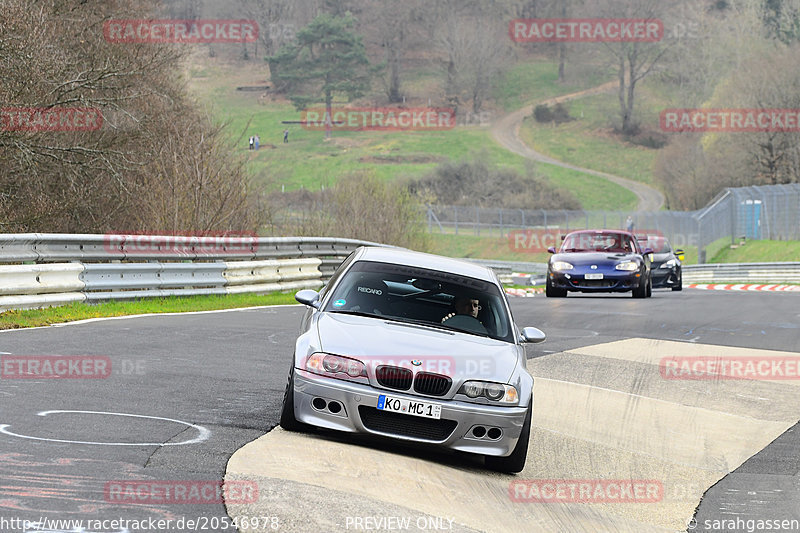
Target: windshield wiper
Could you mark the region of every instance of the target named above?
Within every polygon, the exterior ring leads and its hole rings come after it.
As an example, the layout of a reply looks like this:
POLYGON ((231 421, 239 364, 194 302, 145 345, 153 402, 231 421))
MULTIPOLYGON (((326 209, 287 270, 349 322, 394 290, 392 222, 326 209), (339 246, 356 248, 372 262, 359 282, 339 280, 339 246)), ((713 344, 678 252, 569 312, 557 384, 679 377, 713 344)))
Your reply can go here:
POLYGON ((383 316, 359 311, 348 310, 332 310, 328 313, 343 314, 373 318, 377 318, 381 319, 386 317, 383 316))

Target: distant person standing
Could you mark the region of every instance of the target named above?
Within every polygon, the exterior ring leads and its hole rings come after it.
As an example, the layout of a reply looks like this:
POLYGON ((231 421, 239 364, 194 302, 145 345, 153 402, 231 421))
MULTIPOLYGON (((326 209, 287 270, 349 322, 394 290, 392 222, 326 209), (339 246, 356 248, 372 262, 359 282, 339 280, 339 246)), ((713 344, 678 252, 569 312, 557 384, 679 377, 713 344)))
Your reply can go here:
POLYGON ((287 129, 285 129, 283 133, 283 141, 284 143, 288 143, 289 130, 287 129))
POLYGON ((257 134, 254 138, 254 142, 255 150, 258 150, 259 148, 260 142, 260 138, 257 134))
POLYGON ((251 136, 249 138, 249 149, 252 150, 254 149, 254 138, 255 137, 251 136))
POLYGON ((626 220, 626 227, 628 232, 633 232, 634 228, 634 222, 631 216, 629 215, 626 220))

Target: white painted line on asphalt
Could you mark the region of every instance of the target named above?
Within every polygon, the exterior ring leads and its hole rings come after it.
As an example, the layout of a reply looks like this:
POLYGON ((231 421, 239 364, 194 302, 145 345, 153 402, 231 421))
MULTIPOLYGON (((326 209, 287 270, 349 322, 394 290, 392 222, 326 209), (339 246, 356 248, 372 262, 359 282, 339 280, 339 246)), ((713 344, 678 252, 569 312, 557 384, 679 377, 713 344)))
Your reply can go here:
POLYGON ((77 325, 95 322, 114 320, 118 320, 147 317, 161 316, 193 315, 242 311, 260 310, 274 308, 285 308, 302 307, 302 304, 281 304, 228 309, 187 312, 157 313, 153 313, 107 317, 99 317, 36 327, 10 329, 0 330, 1 333, 17 332, 77 325))
POLYGON ((37 413, 37 416, 47 416, 53 414, 93 414, 148 419, 178 423, 198 430, 198 436, 193 439, 179 442, 133 443, 117 443, 90 441, 81 441, 47 438, 24 435, 12 432, 7 428, 11 428, 9 424, 4 424, 0 425, 0 433, 15 437, 32 440, 63 443, 96 445, 109 446, 175 446, 192 444, 196 444, 207 440, 211 434, 210 430, 202 426, 171 418, 124 413, 80 410, 51 410, 37 413))

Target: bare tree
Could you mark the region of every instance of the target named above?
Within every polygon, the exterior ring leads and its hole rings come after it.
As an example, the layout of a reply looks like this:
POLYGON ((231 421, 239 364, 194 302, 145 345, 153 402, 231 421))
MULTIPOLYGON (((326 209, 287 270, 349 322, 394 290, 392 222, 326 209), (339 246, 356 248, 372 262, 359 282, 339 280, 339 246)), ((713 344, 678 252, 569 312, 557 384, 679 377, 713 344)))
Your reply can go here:
MULTIPOLYGON (((793 131, 782 121, 775 122, 770 118, 768 131, 752 132, 733 132, 712 136, 713 142, 706 141, 708 153, 719 161, 719 165, 737 185, 748 185, 754 183, 774 184, 796 182, 800 181, 798 170, 800 166, 800 133, 793 131)), ((800 83, 800 43, 789 47, 781 45, 776 48, 754 50, 752 58, 742 63, 741 68, 746 75, 731 76, 715 95, 709 104, 716 107, 728 107, 767 111, 774 109, 800 110, 800 97, 796 89, 800 83)))
POLYGON ((263 47, 263 57, 271 56, 283 45, 294 38, 296 24, 293 19, 293 0, 237 0, 239 10, 244 17, 256 21, 259 28, 258 41, 263 47))
POLYGON ((406 55, 411 48, 424 42, 424 32, 420 31, 419 22, 424 18, 426 9, 423 2, 419 0, 406 0, 402 2, 384 2, 380 0, 365 0, 359 19, 359 26, 365 38, 365 42, 369 48, 381 51, 381 57, 376 61, 384 61, 386 65, 384 80, 384 86, 388 100, 393 103, 402 102, 404 95, 402 87, 406 55))
POLYGON ((166 223, 155 215, 160 207, 149 200, 169 196, 203 211, 203 218, 181 211, 168 225, 191 231, 194 224, 217 229, 255 229, 257 214, 245 208, 252 198, 242 164, 225 147, 217 128, 206 117, 198 113, 185 92, 182 76, 183 60, 179 47, 151 44, 112 43, 103 38, 103 21, 112 18, 149 18, 160 6, 152 1, 140 0, 112 6, 101 3, 77 3, 67 0, 7 0, 0 15, 0 100, 8 107, 59 109, 74 107, 93 108, 109 119, 93 131, 16 131, 11 128, 0 130, 0 214, 5 231, 137 231, 166 229, 166 223), (188 179, 202 170, 205 180, 199 185, 188 179), (169 181, 181 185, 169 189, 169 181))
MULTIPOLYGON (((628 42, 604 42, 605 49, 609 52, 617 71, 619 109, 622 133, 633 133, 638 127, 634 115, 637 84, 653 72, 656 66, 668 50, 668 45, 658 42, 626 41, 628 42)), ((632 18, 652 20, 660 19, 665 4, 660 0, 610 0, 600 14, 610 18, 632 18)))
POLYGON ((472 103, 472 112, 480 112, 485 99, 489 96, 493 81, 506 67, 511 54, 505 27, 490 24, 485 20, 472 17, 453 17, 447 21, 439 36, 438 43, 443 51, 446 74, 445 94, 448 99, 455 102, 461 101, 462 95, 466 95, 472 103))

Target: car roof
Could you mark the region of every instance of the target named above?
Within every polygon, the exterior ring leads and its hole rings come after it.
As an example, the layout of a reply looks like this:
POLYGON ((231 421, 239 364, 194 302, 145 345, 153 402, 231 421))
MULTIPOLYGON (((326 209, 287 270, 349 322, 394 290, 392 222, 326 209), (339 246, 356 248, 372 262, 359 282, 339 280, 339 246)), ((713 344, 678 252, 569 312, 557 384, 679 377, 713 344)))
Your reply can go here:
POLYGON ((357 256, 353 259, 388 263, 436 270, 474 278, 490 282, 497 283, 497 279, 493 271, 487 267, 461 260, 401 248, 387 247, 361 247, 356 251, 357 256))

